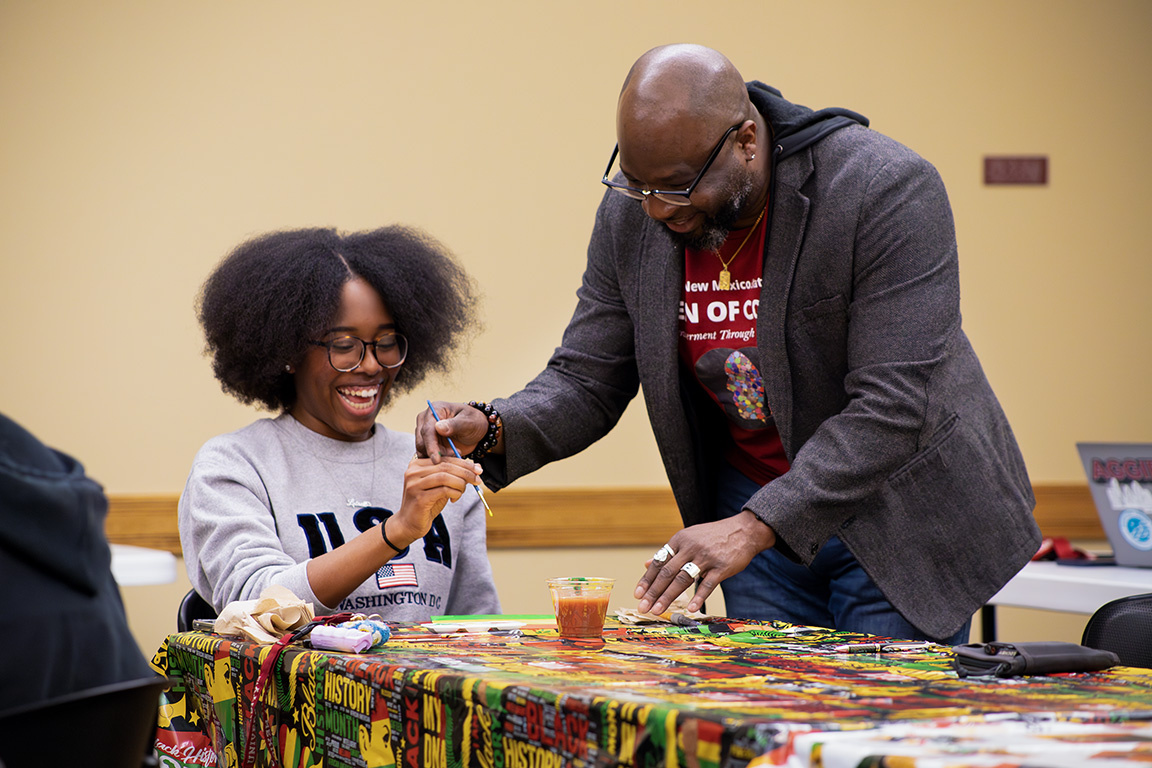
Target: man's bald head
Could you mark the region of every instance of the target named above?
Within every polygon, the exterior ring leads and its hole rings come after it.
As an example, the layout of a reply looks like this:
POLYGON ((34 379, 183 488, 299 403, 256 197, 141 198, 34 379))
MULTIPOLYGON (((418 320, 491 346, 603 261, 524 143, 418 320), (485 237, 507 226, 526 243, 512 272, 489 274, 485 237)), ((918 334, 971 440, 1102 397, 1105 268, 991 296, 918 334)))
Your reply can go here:
POLYGON ((639 58, 629 72, 619 98, 617 116, 617 146, 621 173, 637 198, 637 191, 650 190, 653 196, 641 198, 647 216, 663 223, 676 239, 698 250, 720 248, 731 229, 752 224, 766 207, 769 176, 766 151, 755 153, 771 135, 764 119, 751 102, 743 78, 727 58, 715 50, 699 45, 680 44, 656 47, 639 58), (670 201, 656 192, 689 192, 687 196, 670 201))
POLYGON ((644 125, 646 130, 664 127, 683 129, 689 122, 706 129, 723 128, 750 116, 751 105, 743 79, 732 63, 722 53, 703 46, 691 44, 676 44, 657 47, 648 51, 635 62, 626 79, 618 102, 617 127, 619 134, 629 125, 644 125))

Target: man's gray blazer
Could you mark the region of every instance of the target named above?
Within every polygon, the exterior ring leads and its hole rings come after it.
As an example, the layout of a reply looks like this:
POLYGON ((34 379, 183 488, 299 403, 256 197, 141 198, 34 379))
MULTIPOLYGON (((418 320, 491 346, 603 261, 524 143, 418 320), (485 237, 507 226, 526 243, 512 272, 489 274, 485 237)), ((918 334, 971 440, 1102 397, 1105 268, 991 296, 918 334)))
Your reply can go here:
MULTIPOLYGON (((913 624, 934 638, 951 636, 1030 559, 1040 545, 1032 491, 1014 436, 961 326, 957 251, 952 215, 942 181, 933 166, 903 146, 863 126, 850 126, 779 162, 776 172, 757 326, 757 342, 765 391, 792 469, 760 490, 745 506, 775 530, 782 553, 808 564, 828 538, 839 535, 895 607, 913 624)), ((544 464, 577 453, 611 430, 641 384, 650 420, 685 526, 714 519, 711 467, 721 452, 714 438, 720 410, 700 412, 678 358, 678 308, 683 296, 684 256, 659 223, 647 218, 638 202, 608 191, 599 207, 575 314, 546 369, 519 393, 495 402, 504 419, 506 455, 485 461, 485 480, 496 490, 544 464)))

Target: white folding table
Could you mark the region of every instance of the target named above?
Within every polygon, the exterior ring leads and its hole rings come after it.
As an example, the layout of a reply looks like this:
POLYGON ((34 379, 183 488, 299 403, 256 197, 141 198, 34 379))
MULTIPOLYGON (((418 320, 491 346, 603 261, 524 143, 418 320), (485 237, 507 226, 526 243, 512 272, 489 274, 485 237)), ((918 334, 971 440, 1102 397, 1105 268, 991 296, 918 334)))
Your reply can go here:
POLYGON ((120 586, 135 586, 171 583, 176 580, 176 557, 169 551, 119 544, 111 544, 112 559, 111 570, 114 578, 120 586))
POLYGON ((1029 563, 982 608, 981 614, 983 642, 995 640, 995 608, 1001 605, 1086 614, 1090 614, 1109 601, 1130 595, 1152 592, 1152 568, 1141 568, 1106 565, 1091 566, 1062 564, 1056 561, 1034 561, 1029 563))

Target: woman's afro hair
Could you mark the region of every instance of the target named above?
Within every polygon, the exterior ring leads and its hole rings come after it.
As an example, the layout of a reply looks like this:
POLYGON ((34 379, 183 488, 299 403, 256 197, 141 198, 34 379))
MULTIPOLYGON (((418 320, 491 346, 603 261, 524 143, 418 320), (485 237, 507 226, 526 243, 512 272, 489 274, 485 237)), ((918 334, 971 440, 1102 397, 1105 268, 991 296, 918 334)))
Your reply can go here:
POLYGON ((206 335, 206 350, 212 357, 214 373, 225 391, 247 404, 256 404, 273 411, 289 410, 296 401, 294 381, 285 366, 296 366, 309 348, 308 341, 317 339, 337 313, 344 282, 360 277, 378 292, 401 333, 408 339, 408 355, 391 389, 399 393, 417 385, 434 369, 445 373, 465 332, 474 330, 477 301, 473 281, 442 244, 419 230, 398 225, 365 232, 342 234, 331 228, 313 228, 271 232, 246 241, 224 258, 207 279, 197 298, 197 315, 206 335))

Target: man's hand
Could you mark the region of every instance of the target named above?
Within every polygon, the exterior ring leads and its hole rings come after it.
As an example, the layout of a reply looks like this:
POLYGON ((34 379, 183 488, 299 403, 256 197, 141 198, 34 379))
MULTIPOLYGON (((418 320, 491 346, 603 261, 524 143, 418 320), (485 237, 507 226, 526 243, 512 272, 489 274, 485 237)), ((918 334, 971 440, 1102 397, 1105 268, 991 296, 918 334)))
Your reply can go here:
POLYGON ((700 582, 688 606, 688 611, 699 611, 706 599, 723 580, 743 570, 759 552, 774 546, 776 539, 774 531, 747 509, 735 516, 719 521, 696 525, 678 531, 659 554, 671 549, 672 554, 661 561, 655 558, 646 563, 647 571, 636 586, 634 596, 640 601, 636 609, 642 613, 662 614, 679 595, 691 586, 696 579, 683 567, 691 562, 699 569, 700 582))
POLYGON ((417 456, 431 459, 434 464, 438 464, 442 458, 455 456, 448 442, 450 437, 462 456, 469 455, 487 434, 488 423, 483 411, 463 403, 451 403, 435 400, 432 404, 440 420, 438 422, 430 410, 426 409, 418 414, 416 422, 415 439, 417 456))

